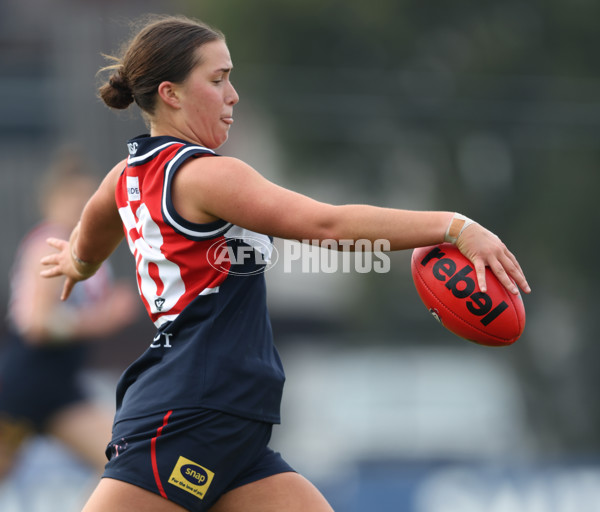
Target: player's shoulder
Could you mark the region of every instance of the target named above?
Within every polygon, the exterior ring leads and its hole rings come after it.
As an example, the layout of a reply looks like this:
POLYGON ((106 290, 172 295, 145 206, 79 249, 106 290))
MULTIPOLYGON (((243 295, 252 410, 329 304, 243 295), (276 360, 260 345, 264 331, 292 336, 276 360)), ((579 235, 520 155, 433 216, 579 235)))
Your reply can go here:
POLYGON ((127 160, 128 159, 124 158, 114 165, 107 174, 105 180, 106 181, 112 184, 116 184, 119 178, 123 173, 127 166, 127 160))
POLYGON ((191 181, 200 183, 210 181, 229 182, 234 181, 244 175, 251 172, 255 172, 251 166, 238 158, 226 156, 211 157, 207 155, 207 157, 192 159, 182 167, 181 174, 191 181))
POLYGON ((108 175, 112 175, 114 174, 118 175, 122 174, 125 169, 127 165, 127 158, 124 158, 114 165, 109 172, 108 175))
POLYGON ((191 160, 191 162, 201 166, 220 167, 234 167, 232 168, 241 167, 248 167, 249 165, 242 160, 238 158, 230 156, 220 155, 213 153, 208 153, 203 156, 202 154, 203 158, 196 158, 191 160))

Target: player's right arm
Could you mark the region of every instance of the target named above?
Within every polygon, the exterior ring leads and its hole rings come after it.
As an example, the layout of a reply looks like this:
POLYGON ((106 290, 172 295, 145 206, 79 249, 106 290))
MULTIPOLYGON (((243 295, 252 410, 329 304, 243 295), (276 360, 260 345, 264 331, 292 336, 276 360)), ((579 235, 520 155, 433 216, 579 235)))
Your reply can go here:
POLYGON ((109 172, 84 208, 79 222, 71 235, 69 242, 54 238, 48 239, 48 243, 59 251, 45 257, 41 260, 42 264, 49 267, 40 274, 45 277, 67 276, 60 299, 65 300, 69 295, 74 285, 79 281, 86 279, 95 273, 102 263, 116 248, 124 236, 122 225, 115 199, 115 192, 117 181, 125 166, 125 161, 121 161, 109 172))

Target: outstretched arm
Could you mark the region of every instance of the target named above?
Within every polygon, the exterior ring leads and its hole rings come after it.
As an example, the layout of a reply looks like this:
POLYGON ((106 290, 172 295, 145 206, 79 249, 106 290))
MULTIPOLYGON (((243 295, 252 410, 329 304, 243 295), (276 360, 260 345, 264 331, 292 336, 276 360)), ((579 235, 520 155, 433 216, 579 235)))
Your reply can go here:
MULTIPOLYGON (((173 199, 178 212, 191 221, 204 222, 220 218, 251 230, 282 238, 298 240, 389 240, 391 250, 400 250, 442 243, 455 217, 453 212, 403 210, 365 205, 332 205, 318 201, 279 186, 267 180, 251 167, 237 159, 226 157, 213 158, 209 157, 190 161, 180 169, 175 177, 173 199)), ((530 291, 524 275, 515 257, 498 237, 477 223, 472 223, 465 228, 456 241, 458 247, 474 264, 481 290, 486 290, 485 267, 489 266, 504 286, 514 293, 518 292, 516 284, 525 292, 530 291)))

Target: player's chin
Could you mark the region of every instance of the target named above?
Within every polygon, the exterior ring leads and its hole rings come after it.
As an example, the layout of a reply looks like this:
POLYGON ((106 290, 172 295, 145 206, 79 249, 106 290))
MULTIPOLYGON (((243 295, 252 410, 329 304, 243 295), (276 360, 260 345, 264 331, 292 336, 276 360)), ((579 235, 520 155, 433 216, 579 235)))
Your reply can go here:
POLYGON ((227 128, 227 130, 214 135, 212 143, 208 146, 207 147, 214 150, 218 148, 227 142, 229 135, 229 131, 227 128))

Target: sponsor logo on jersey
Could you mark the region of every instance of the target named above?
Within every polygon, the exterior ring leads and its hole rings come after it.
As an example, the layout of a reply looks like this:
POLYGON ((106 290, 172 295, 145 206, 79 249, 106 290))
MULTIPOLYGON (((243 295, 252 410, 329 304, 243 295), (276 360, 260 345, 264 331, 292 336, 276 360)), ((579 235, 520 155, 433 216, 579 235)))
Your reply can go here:
POLYGON ((173 335, 172 333, 160 332, 154 336, 153 341, 150 345, 150 348, 173 348, 170 342, 173 335), (164 342, 162 341, 164 337, 164 342))
POLYGON ((128 200, 131 201, 141 201, 141 195, 139 187, 139 180, 137 176, 128 176, 126 181, 128 200))
POLYGON ((168 481, 169 483, 178 487, 185 491, 190 493, 201 499, 203 499, 214 477, 214 473, 206 468, 182 456, 180 456, 172 472, 168 481))

